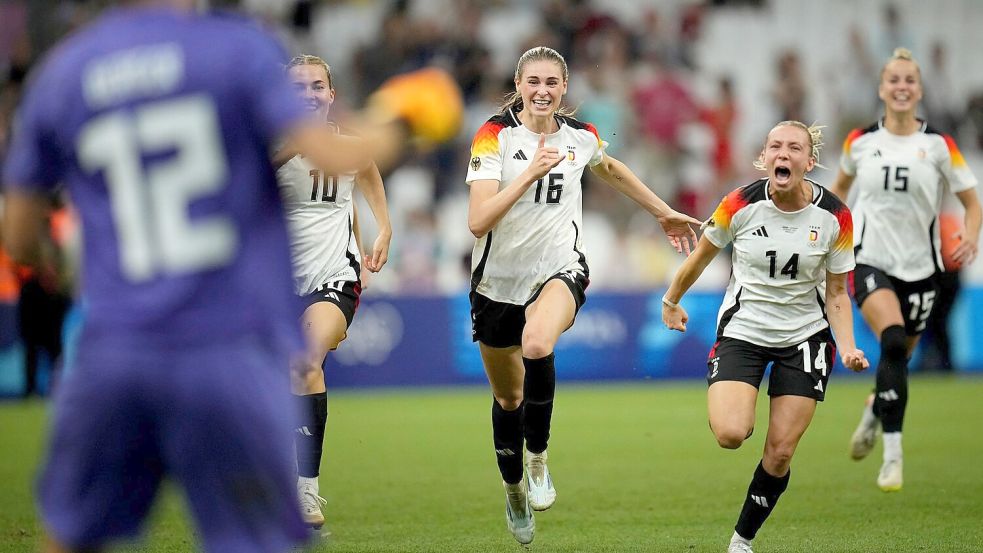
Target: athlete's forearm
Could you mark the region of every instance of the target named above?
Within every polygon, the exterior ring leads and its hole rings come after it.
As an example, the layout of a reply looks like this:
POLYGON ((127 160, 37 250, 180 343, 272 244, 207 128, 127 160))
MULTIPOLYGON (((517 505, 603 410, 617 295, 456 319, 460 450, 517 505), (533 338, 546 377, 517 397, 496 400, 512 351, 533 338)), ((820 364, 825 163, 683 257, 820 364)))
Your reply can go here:
POLYGON ((852 309, 846 287, 846 274, 835 274, 827 272, 826 293, 826 305, 827 315, 836 343, 841 350, 848 351, 856 348, 853 327, 852 309))
POLYGON ((631 199, 654 216, 660 217, 672 211, 672 208, 643 183, 624 163, 610 156, 605 155, 604 160, 593 168, 594 172, 612 187, 631 199))
POLYGON ((382 177, 378 167, 373 163, 366 169, 356 175, 356 182, 371 210, 377 224, 379 235, 389 238, 392 234, 392 229, 388 211, 388 206, 382 177))
POLYGON ((960 201, 965 209, 964 222, 965 231, 964 235, 974 241, 978 242, 981 228, 981 224, 983 224, 983 211, 977 194, 974 188, 969 190, 957 193, 957 197, 960 201))
POLYGON ((698 279, 712 260, 720 250, 703 235, 700 240, 695 250, 686 259, 677 271, 665 295, 666 300, 678 304, 686 292, 698 279))
POLYGON ((486 197, 474 186, 491 186, 491 184, 483 185, 478 183, 485 182, 489 183, 495 182, 497 187, 497 181, 478 181, 472 183, 472 194, 468 220, 470 230, 476 238, 482 237, 495 227, 498 223, 523 195, 535 181, 527 172, 523 172, 507 186, 492 195, 486 197))

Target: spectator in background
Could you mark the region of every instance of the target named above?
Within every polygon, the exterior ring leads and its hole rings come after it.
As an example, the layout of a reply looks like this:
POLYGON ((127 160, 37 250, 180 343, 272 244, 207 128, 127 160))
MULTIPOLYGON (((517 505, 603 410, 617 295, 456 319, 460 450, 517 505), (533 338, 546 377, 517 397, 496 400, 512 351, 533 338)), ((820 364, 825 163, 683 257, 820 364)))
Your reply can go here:
POLYGON ((800 58, 797 52, 789 49, 781 53, 777 59, 776 68, 776 80, 772 90, 772 97, 778 107, 778 119, 783 120, 793 120, 804 121, 809 119, 806 117, 807 87, 802 71, 800 58))
POLYGON ((647 66, 638 78, 631 94, 632 105, 639 134, 641 155, 634 161, 644 163, 638 170, 642 178, 660 197, 673 197, 679 185, 679 166, 683 152, 680 140, 680 131, 683 125, 696 119, 699 114, 699 109, 682 75, 667 64, 658 52, 647 52, 646 57, 647 66))
POLYGON ((18 306, 18 322, 25 355, 24 369, 25 379, 24 397, 47 392, 39 383, 39 370, 43 365, 49 369, 47 389, 54 385, 56 370, 61 361, 62 345, 62 327, 67 311, 71 305, 70 284, 65 271, 63 237, 55 231, 61 220, 69 216, 65 205, 53 210, 47 220, 41 246, 41 256, 22 284, 18 306))
MULTIPOLYGON (((717 81, 717 98, 714 105, 706 107, 701 110, 701 119, 711 130, 714 140, 713 152, 712 157, 715 181, 720 186, 729 187, 730 182, 736 177, 733 156, 733 131, 738 115, 738 103, 734 92, 732 76, 720 76, 717 81)), ((715 196, 720 196, 727 193, 723 190, 716 190, 715 196)))
POLYGON ((958 104, 956 91, 948 67, 948 56, 946 46, 940 41, 935 41, 932 45, 929 63, 925 69, 924 81, 926 85, 924 93, 924 105, 926 117, 940 131, 954 136, 958 135, 961 119, 960 108, 958 104))
POLYGON ((878 99, 876 93, 877 83, 876 74, 877 68, 866 39, 857 25, 851 25, 847 32, 846 48, 842 56, 829 71, 830 82, 835 83, 836 87, 835 103, 837 116, 836 123, 837 136, 844 136, 852 129, 863 126, 876 115, 878 99))
POLYGON ((892 56, 897 47, 912 49, 915 45, 914 37, 912 33, 902 20, 901 12, 896 4, 888 2, 883 5, 882 17, 879 27, 873 34, 873 53, 876 59, 886 59, 892 56))

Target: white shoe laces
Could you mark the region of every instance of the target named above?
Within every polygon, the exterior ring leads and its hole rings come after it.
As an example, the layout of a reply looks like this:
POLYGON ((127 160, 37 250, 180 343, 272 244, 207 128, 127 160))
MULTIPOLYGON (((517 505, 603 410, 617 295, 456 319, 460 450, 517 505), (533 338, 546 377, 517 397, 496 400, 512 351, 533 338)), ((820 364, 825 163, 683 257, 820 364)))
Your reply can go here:
POLYGON ((321 506, 327 504, 327 500, 320 496, 310 488, 304 488, 301 493, 301 505, 305 512, 308 513, 320 512, 321 506))

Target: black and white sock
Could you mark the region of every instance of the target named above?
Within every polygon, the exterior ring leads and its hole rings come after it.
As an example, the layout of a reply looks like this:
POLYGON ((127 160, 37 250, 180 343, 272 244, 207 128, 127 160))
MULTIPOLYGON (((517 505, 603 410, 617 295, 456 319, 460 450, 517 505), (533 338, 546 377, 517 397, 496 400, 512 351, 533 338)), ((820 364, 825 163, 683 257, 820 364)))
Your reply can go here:
POLYGON ((492 420, 494 444, 497 461, 503 480, 510 484, 515 484, 521 481, 523 477, 523 453, 522 406, 512 411, 506 411, 493 397, 492 412, 492 420))
POLYGON ((295 430, 295 444, 299 477, 314 478, 318 477, 322 456, 323 444, 327 415, 327 392, 296 396, 299 405, 300 413, 299 423, 295 430))
POLYGON ((755 537, 757 532, 771 513, 782 494, 787 488, 790 477, 790 471, 780 478, 767 473, 760 462, 759 462, 749 486, 744 504, 735 528, 736 533, 749 542, 755 537))

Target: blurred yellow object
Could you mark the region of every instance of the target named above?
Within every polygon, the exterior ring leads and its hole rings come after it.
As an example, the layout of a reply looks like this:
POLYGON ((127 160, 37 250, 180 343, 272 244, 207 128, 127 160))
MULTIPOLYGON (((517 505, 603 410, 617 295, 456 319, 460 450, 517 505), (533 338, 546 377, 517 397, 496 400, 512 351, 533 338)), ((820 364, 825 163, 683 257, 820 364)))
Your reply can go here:
POLYGON ((445 70, 429 67, 393 77, 385 82, 369 99, 368 112, 374 123, 386 123, 399 119, 407 124, 412 138, 419 147, 431 147, 454 138, 460 129, 463 112, 463 101, 460 89, 452 77, 445 70))

